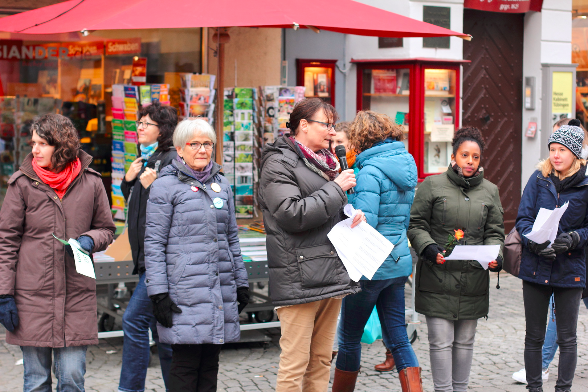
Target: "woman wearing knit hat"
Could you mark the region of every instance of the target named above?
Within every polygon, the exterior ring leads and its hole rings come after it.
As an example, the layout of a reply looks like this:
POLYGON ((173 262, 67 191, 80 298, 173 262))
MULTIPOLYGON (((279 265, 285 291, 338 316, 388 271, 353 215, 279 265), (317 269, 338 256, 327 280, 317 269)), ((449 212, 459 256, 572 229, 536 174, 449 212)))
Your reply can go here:
POLYGON ((580 126, 564 125, 551 135, 548 144, 550 153, 549 158, 541 162, 525 187, 518 212, 516 227, 522 238, 523 248, 519 276, 523 281, 523 290, 526 324, 525 351, 524 356, 528 389, 533 392, 542 392, 542 350, 550 297, 554 295, 555 311, 557 315, 557 332, 560 352, 556 392, 570 391, 577 362, 576 330, 580 298, 586 279, 585 248, 588 244, 588 179, 586 175, 586 160, 581 158, 584 133, 580 126), (536 243, 525 236, 531 232, 540 207, 550 210, 567 204, 568 208, 561 218, 557 235, 553 242, 536 243))

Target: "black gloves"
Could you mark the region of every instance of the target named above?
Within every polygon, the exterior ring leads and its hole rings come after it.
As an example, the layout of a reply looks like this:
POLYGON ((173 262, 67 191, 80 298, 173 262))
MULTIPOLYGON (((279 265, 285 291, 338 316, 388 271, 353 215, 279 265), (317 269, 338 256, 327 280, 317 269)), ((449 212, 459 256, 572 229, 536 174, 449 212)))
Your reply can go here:
POLYGON ((240 314, 250 301, 249 288, 247 287, 238 287, 237 290, 237 300, 239 304, 238 305, 238 313, 240 314))
MULTIPOLYGON (((94 242, 92 238, 88 236, 84 235, 83 235, 77 238, 77 240, 81 247, 89 254, 91 254, 94 246, 94 242)), ((74 255, 70 245, 65 245, 65 249, 67 253, 70 257, 74 258, 74 255)))
POLYGON ((576 248, 580 241, 580 238, 577 232, 573 231, 574 232, 560 234, 554 241, 552 247, 556 253, 562 253, 576 248))
POLYGON ((0 295, 0 322, 9 332, 14 332, 15 328, 19 326, 19 320, 18 313, 15 301, 13 295, 0 295))
POLYGON ((150 297, 153 303, 153 312, 156 319, 163 327, 167 328, 171 328, 173 325, 172 316, 173 316, 172 312, 175 313, 182 313, 182 311, 171 299, 167 293, 160 293, 162 294, 157 294, 150 297))
POLYGON ((546 241, 542 244, 538 244, 531 240, 528 240, 528 249, 533 253, 545 258, 550 261, 554 261, 556 258, 556 251, 552 248, 547 248, 551 241, 546 241))
POLYGON ((496 259, 497 264, 498 264, 496 268, 490 268, 488 269, 492 272, 498 272, 502 270, 503 263, 503 259, 501 255, 498 255, 496 259))
POLYGON ((444 251, 439 245, 435 244, 430 244, 423 250, 422 255, 425 259, 433 263, 433 264, 437 264, 437 254, 439 254, 444 255, 443 251, 444 251))

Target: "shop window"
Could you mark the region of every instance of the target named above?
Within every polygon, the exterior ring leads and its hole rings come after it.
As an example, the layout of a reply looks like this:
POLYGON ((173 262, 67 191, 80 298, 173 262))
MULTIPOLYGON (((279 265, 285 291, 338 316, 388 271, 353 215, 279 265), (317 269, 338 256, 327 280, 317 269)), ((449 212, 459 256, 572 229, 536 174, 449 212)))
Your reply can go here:
POLYGON ((404 126, 404 145, 413 156, 417 165, 419 178, 443 172, 448 168, 452 154, 451 144, 455 131, 459 126, 460 101, 459 94, 460 61, 435 61, 409 59, 375 63, 357 61, 357 110, 371 110, 388 115, 395 123, 404 126))
POLYGON ((94 32, 80 41, 67 42, 59 41, 27 41, 13 38, 0 41, 0 203, 3 198, 9 178, 29 152, 30 127, 35 117, 48 113, 60 113, 70 118, 80 133, 83 149, 94 157, 92 167, 101 173, 108 193, 110 196, 112 145, 112 103, 112 84, 132 84, 133 67, 137 68, 137 59, 146 59, 143 80, 149 84, 170 84, 170 105, 179 107, 180 99, 179 72, 201 72, 201 29, 146 29, 142 30, 118 30, 94 32))
POLYGON ((384 68, 380 69, 367 69, 363 70, 362 110, 370 110, 388 115, 391 118, 398 124, 404 126, 405 136, 403 141, 408 150, 409 114, 410 76, 410 69, 406 68, 384 68))
POLYGON ((297 86, 305 86, 305 98, 319 98, 334 106, 335 104, 335 65, 338 60, 315 60, 297 59, 297 86))

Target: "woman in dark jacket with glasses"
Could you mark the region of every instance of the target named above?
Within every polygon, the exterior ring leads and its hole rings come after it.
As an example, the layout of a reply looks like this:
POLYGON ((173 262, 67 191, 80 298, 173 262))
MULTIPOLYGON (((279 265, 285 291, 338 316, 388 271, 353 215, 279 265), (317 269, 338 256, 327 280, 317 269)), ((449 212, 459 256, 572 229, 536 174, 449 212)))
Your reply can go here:
POLYGON ((150 355, 148 330, 152 330, 153 336, 158 345, 158 350, 164 383, 167 384, 172 354, 170 345, 159 342, 151 301, 148 297, 145 282, 145 260, 144 247, 146 220, 146 207, 150 194, 151 186, 163 168, 170 164, 177 155, 172 142, 173 133, 178 121, 175 109, 155 103, 141 109, 137 123, 138 139, 140 144, 141 156, 132 163, 121 184, 121 190, 127 202, 128 208, 127 230, 134 264, 134 274, 139 274, 139 280, 123 316, 123 328, 124 334, 123 357, 119 385, 119 391, 130 392, 144 390, 147 369, 150 355))

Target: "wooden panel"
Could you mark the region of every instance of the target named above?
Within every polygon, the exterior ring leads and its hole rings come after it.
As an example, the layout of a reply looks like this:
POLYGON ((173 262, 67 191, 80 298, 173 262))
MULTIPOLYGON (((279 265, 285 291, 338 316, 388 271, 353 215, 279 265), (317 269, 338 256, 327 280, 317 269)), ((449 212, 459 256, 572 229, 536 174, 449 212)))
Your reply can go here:
POLYGON ((504 220, 507 232, 512 228, 515 222, 521 195, 522 121, 523 53, 524 15, 486 12, 464 9, 464 32, 472 35, 474 39, 470 42, 464 41, 464 59, 471 60, 470 64, 464 64, 463 81, 463 126, 474 126, 480 129, 485 138, 486 148, 482 158, 482 164, 485 169, 485 177, 499 187, 502 205, 505 210, 504 220))

